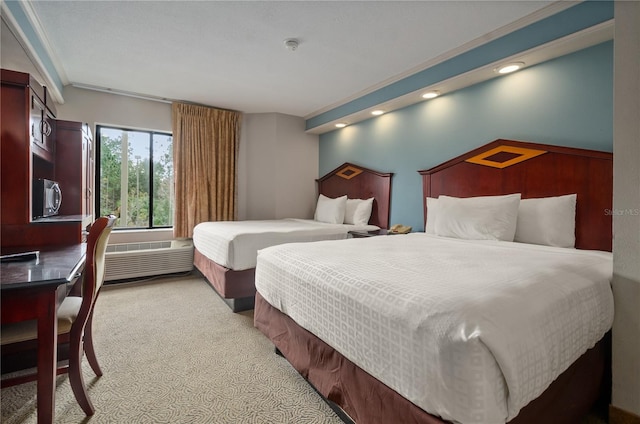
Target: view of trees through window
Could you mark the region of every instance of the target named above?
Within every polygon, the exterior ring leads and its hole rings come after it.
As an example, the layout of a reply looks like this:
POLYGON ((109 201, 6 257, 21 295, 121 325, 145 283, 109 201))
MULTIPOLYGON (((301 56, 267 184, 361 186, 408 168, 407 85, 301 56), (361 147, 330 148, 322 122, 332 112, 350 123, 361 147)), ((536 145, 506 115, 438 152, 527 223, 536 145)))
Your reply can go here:
POLYGON ((101 216, 112 214, 117 215, 116 228, 142 228, 169 227, 173 225, 174 200, 173 177, 172 134, 165 133, 98 126, 97 137, 99 141, 97 162, 99 166, 97 174, 97 208, 101 216))

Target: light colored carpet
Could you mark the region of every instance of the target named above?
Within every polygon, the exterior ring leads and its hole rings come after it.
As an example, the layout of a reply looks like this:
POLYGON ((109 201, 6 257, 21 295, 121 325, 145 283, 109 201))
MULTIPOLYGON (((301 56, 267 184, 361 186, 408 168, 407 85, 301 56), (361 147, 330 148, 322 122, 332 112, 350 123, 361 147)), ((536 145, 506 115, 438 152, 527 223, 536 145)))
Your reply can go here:
MULTIPOLYGON (((94 320, 94 339, 97 355, 104 374, 100 379, 94 376, 86 360, 83 369, 90 397, 96 409, 95 415, 89 420, 75 401, 66 375, 58 377, 56 396, 56 423, 223 423, 317 423, 336 424, 342 422, 285 359, 275 354, 273 344, 254 327, 252 310, 235 315, 201 278, 165 279, 143 284, 105 286, 97 301, 94 320)), ((1 390, 2 424, 35 423, 36 384, 29 383, 1 390)))
MULTIPOLYGON (((271 342, 254 328, 252 311, 234 314, 200 277, 181 277, 134 284, 105 286, 97 302, 94 321, 94 337, 98 357, 104 376, 96 379, 85 359, 84 374, 90 396, 96 408, 96 414, 90 418, 86 417, 76 402, 66 375, 58 376, 56 396, 56 423, 115 423, 119 424, 202 423, 338 424, 342 422, 285 359, 275 354, 271 342)), ((2 424, 36 423, 35 382, 5 389, 1 393, 2 424)), ((582 424, 603 424, 593 416, 586 419, 582 424)))

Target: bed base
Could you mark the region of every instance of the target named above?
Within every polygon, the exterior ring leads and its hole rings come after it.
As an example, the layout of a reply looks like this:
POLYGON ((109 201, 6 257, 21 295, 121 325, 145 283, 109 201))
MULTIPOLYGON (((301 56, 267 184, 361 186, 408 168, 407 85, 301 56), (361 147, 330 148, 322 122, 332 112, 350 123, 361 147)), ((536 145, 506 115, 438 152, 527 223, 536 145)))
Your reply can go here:
POLYGON ((224 267, 212 261, 196 249, 194 251, 194 265, 213 289, 234 313, 253 309, 254 305, 255 287, 255 268, 239 271, 235 271, 224 267))
MULTIPOLYGON (((332 408, 344 411, 340 418, 347 423, 357 422, 370 424, 396 422, 423 424, 443 424, 448 422, 426 412, 368 374, 311 333, 300 327, 290 318, 272 306, 256 293, 254 317, 254 325, 272 341, 276 348, 325 400, 332 408)), ((604 378, 608 335, 584 354, 552 383, 547 390, 525 407, 509 424, 537 424, 547 422, 558 424, 574 424, 580 422, 599 400, 607 403, 610 386, 604 378)))
POLYGON ((247 311, 254 309, 255 296, 251 296, 239 298, 235 298, 229 299, 222 297, 215 288, 208 280, 204 275, 202 275, 204 279, 208 282, 210 287, 231 310, 232 312, 236 313, 240 312, 247 311))

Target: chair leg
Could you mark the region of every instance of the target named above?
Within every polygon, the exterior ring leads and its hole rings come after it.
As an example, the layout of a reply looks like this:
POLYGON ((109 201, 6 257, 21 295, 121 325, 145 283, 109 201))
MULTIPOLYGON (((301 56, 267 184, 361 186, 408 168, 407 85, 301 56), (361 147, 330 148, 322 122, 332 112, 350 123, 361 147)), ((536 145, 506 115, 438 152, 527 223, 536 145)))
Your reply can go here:
POLYGON ((68 371, 71 388, 77 401, 87 416, 93 415, 95 411, 91 401, 88 396, 82 373, 82 359, 83 355, 82 338, 82 334, 78 335, 72 331, 70 339, 69 366, 68 371))
POLYGON ((103 373, 99 365, 95 352, 93 343, 92 330, 92 326, 93 310, 92 310, 85 327, 84 338, 84 351, 88 361, 91 367, 95 374, 99 377, 103 375, 103 373))

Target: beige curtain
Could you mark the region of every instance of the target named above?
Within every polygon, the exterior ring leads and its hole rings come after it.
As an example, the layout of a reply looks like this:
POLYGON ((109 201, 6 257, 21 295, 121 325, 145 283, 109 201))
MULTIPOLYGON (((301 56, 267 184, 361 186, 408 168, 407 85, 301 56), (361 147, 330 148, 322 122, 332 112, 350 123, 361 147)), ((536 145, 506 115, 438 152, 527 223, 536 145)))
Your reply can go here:
POLYGON ((173 149, 175 176, 175 197, 174 238, 192 237, 194 226, 201 222, 210 221, 232 220, 236 219, 236 170, 240 128, 241 114, 237 112, 181 103, 172 103, 173 149))

